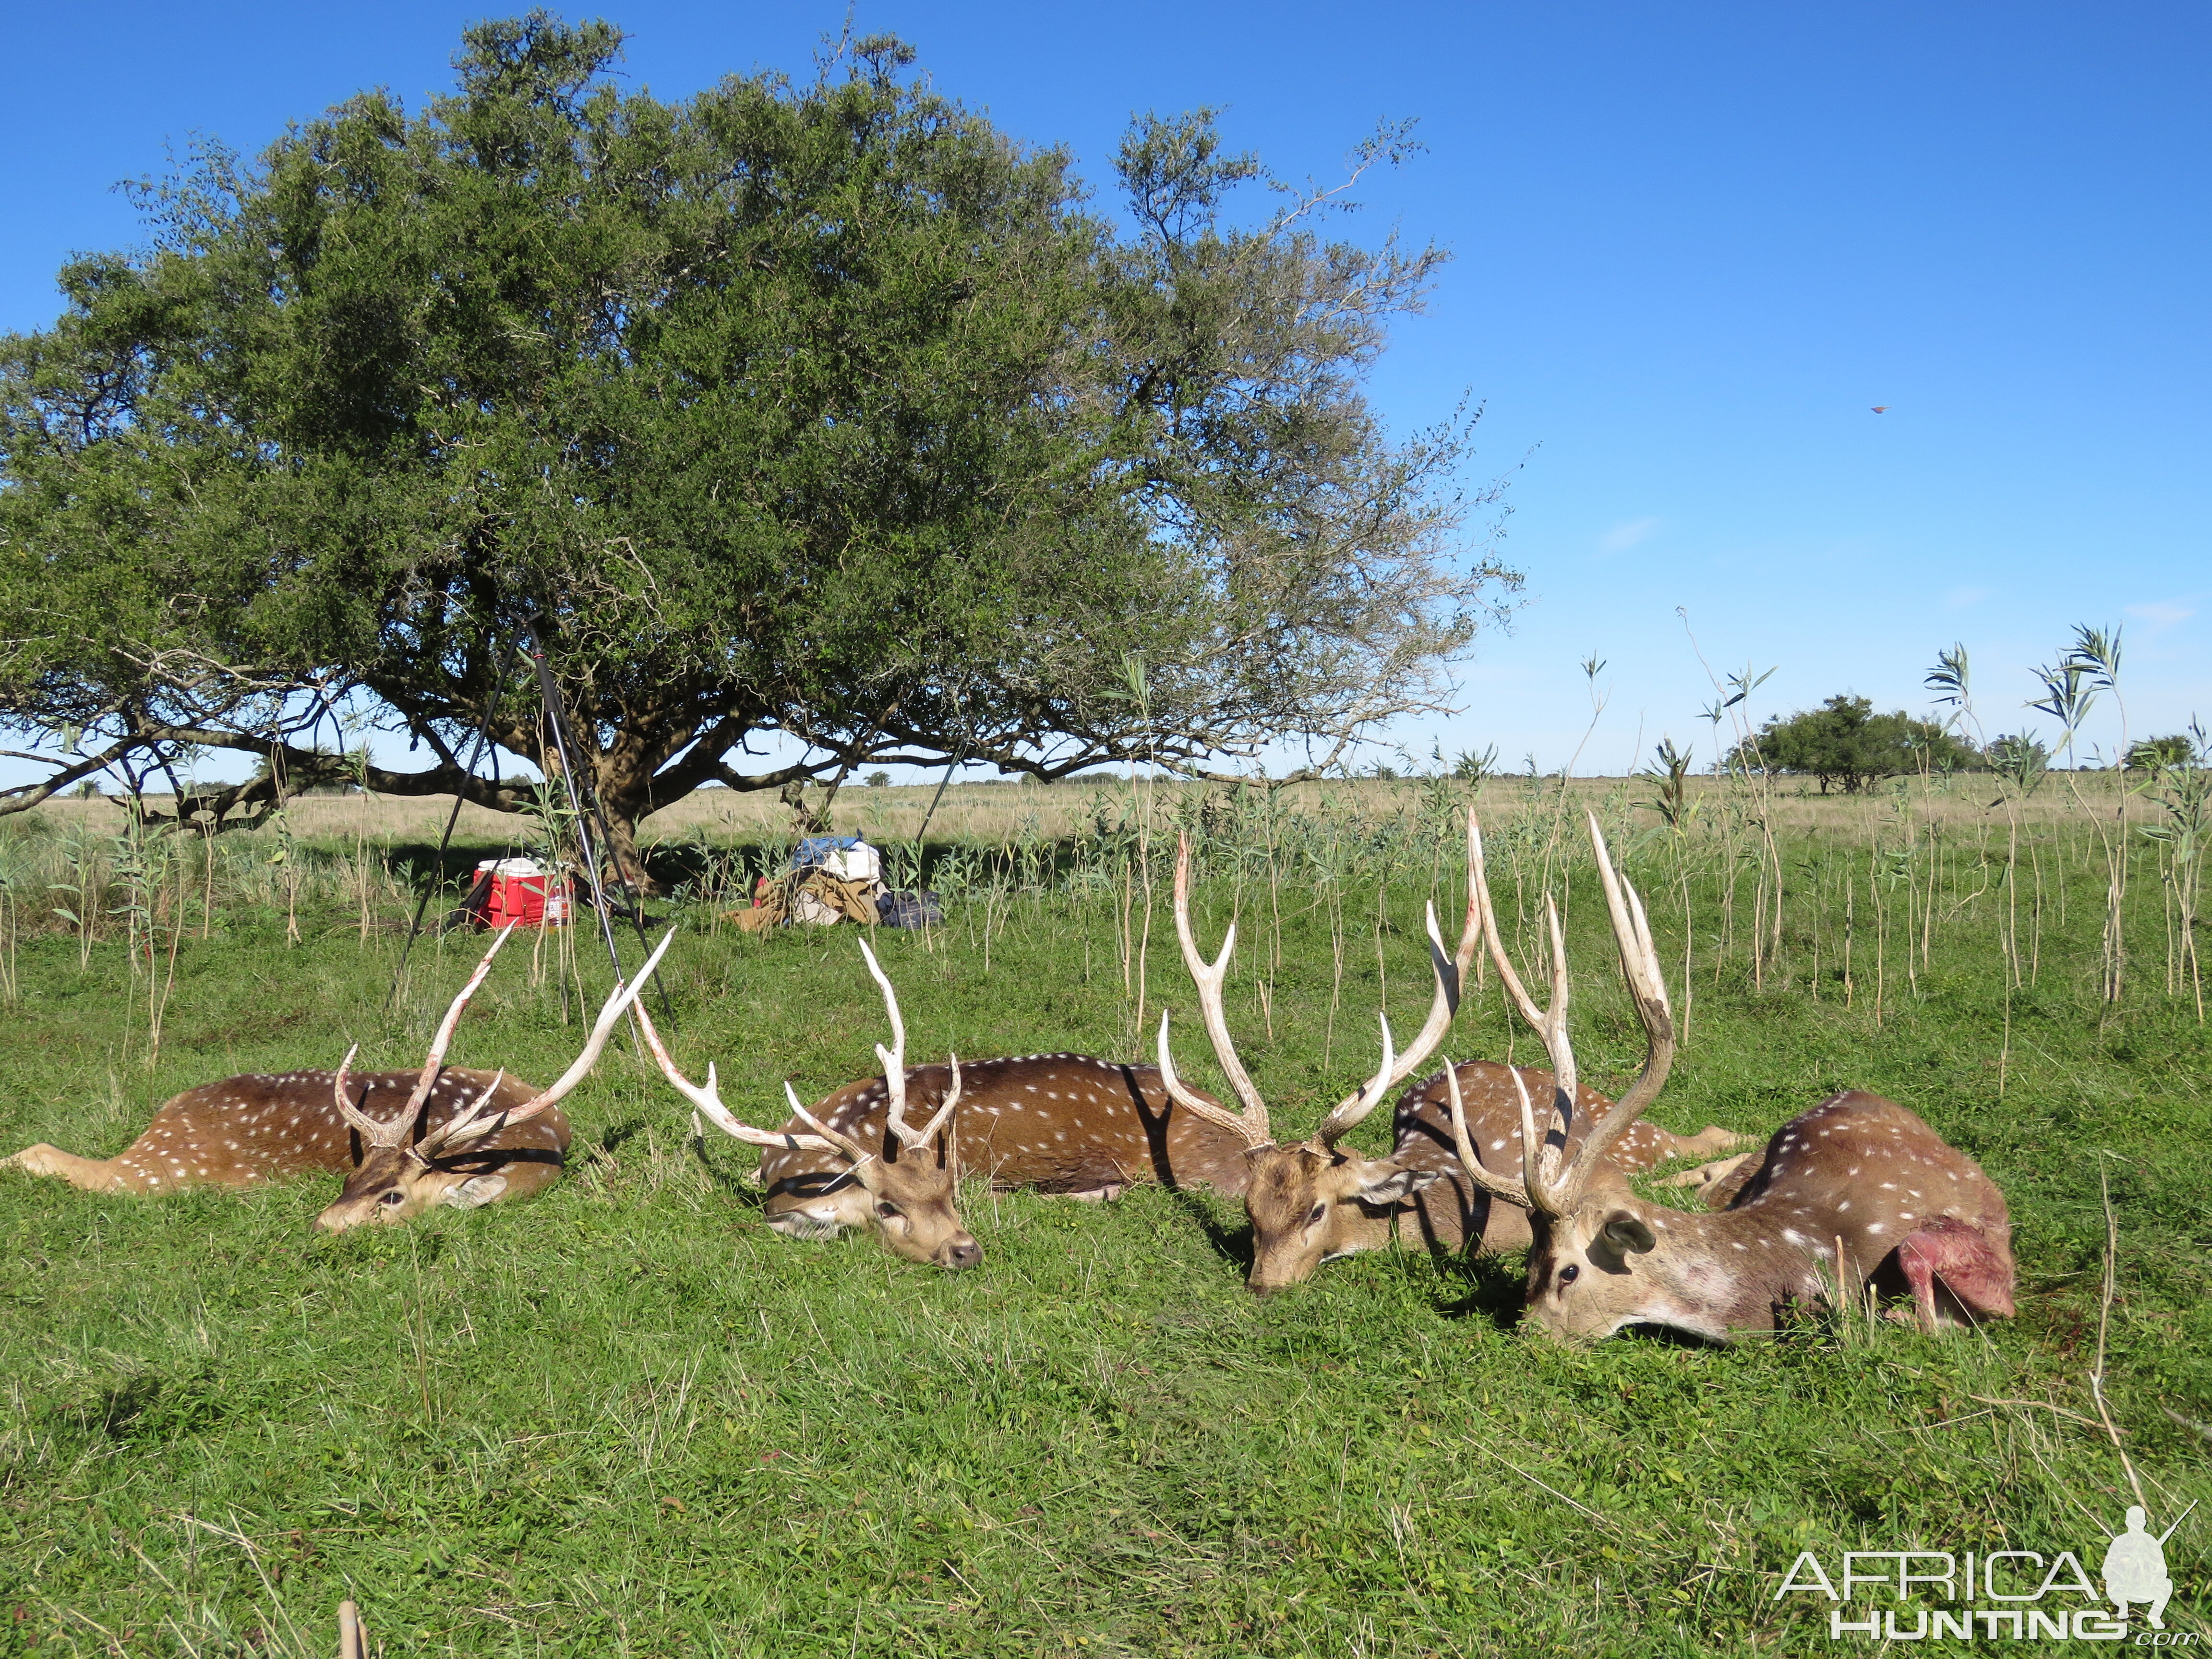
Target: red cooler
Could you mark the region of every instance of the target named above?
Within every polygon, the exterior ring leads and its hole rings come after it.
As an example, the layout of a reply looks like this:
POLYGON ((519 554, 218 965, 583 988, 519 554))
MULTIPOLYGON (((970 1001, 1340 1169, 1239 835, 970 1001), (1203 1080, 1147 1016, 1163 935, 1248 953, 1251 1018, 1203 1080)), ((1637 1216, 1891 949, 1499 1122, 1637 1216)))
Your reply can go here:
POLYGON ((531 927, 556 927, 569 925, 573 914, 567 881, 549 872, 534 859, 519 858, 482 862, 477 868, 478 888, 485 891, 483 919, 491 930, 501 929, 512 923, 531 927))

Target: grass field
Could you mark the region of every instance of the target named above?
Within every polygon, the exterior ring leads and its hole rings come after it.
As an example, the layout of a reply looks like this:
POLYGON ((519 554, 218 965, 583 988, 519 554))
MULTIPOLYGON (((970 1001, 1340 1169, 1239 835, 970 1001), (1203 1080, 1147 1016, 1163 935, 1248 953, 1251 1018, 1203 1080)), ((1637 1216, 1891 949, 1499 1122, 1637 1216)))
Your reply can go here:
MULTIPOLYGON (((2140 841, 2121 909, 2128 972, 2118 1002, 2100 996, 2106 876, 2092 823, 2037 808, 2021 840, 1967 795, 1788 805, 1772 840, 1722 812, 1632 854, 1691 1032, 1656 1118, 1764 1132, 1838 1087, 1902 1099, 1982 1163, 2011 1200, 2021 1277, 2019 1319, 1945 1340, 1848 1316, 1723 1350, 1640 1337, 1570 1352, 1516 1328, 1519 1265, 1376 1254, 1263 1304, 1243 1292, 1240 1206, 1143 1188, 1106 1207, 970 1190, 964 1206, 988 1260, 963 1276, 896 1261, 869 1238, 810 1246, 767 1233, 735 1143, 690 1144, 688 1110, 622 1050, 577 1094, 570 1176, 544 1200, 327 1241, 306 1231, 334 1181, 139 1202, 0 1173, 0 1654, 328 1654, 336 1603, 353 1593, 386 1655, 1673 1655, 1830 1651, 1826 1601, 1774 1591, 1802 1550, 2075 1551, 2092 1571, 2133 1493, 2088 1386, 2102 1337, 2114 1427, 2159 1526, 2212 1490, 2212 1047, 2197 1012, 2166 852, 2140 841), (2107 1316, 2106 1185, 2118 1235, 2107 1316)), ((108 1155, 173 1091, 234 1072, 330 1066, 356 1039, 368 1065, 410 1065, 478 946, 464 936, 419 946, 396 1012, 382 1014, 409 896, 383 849, 435 836, 309 802, 276 861, 268 833, 179 851, 172 866, 102 866, 99 920, 73 927, 16 880, 0 1068, 0 1151, 37 1139, 108 1155)), ((1049 824, 1006 788, 962 806, 932 859, 957 874, 947 928, 879 939, 921 1060, 1062 1048, 1137 1059, 1164 998, 1177 1010, 1185 1064, 1210 1081, 1158 878, 1149 942, 1129 822, 1103 828, 1083 796, 1049 824)), ((1373 1064, 1373 1011, 1384 994, 1402 1038, 1426 1006, 1419 903, 1458 884, 1413 787, 1258 832, 1224 805, 1209 844, 1206 933, 1244 918, 1231 1007, 1278 1121, 1302 1130, 1373 1064)), ((848 928, 745 939, 679 900, 686 927, 665 970, 686 1062, 720 1061, 725 1098, 769 1116, 787 1074, 806 1097, 870 1072, 882 1018, 848 928)), ((1578 1048, 1592 1081, 1617 1086, 1641 1057, 1587 875, 1536 789, 1486 795, 1501 902, 1529 916, 1548 871, 1572 878, 1578 1048)), ((501 963, 453 1056, 545 1080, 579 1040, 574 980, 596 1001, 610 974, 590 939, 501 963)), ((2212 1516, 2200 1509, 2173 1537, 2172 1631, 2202 1633, 2212 1516)), ((667 836, 687 872, 769 855, 753 827, 702 819, 667 836)), ((1529 1057, 1491 986, 1467 1000, 1453 1056, 1529 1057)), ((0 850, 51 876, 72 824, 58 813, 0 850)), ((1601 786, 1624 846, 1656 820, 1601 786)))

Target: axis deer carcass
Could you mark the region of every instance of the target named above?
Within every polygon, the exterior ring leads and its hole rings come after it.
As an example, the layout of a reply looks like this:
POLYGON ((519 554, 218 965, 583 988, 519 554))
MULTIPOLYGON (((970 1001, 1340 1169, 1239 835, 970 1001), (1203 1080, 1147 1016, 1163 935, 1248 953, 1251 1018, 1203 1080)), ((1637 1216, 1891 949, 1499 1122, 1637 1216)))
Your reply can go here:
MULTIPOLYGON (((1432 905, 1425 917, 1436 988, 1427 1020, 1409 1051, 1395 1056, 1387 1018, 1382 1020, 1383 1063, 1371 1081, 1336 1105, 1309 1139, 1282 1146, 1272 1139, 1268 1110, 1237 1055, 1227 1026, 1222 988, 1236 939, 1232 923, 1218 957, 1209 965, 1197 946, 1189 918, 1189 848, 1179 845, 1175 896, 1178 937, 1218 1060, 1243 1105, 1233 1113, 1187 1087, 1174 1073, 1164 1012, 1158 1052, 1165 1084, 1180 1105, 1235 1139, 1249 1168, 1243 1194, 1254 1231, 1254 1260, 1247 1286, 1263 1296, 1304 1279, 1324 1262, 1400 1241, 1491 1252, 1524 1248, 1531 1236, 1520 1210, 1490 1203, 1488 1188, 1462 1173, 1461 1157, 1475 1155, 1449 1135, 1442 1106, 1452 1087, 1474 1097, 1473 1139, 1496 1166, 1517 1162, 1517 1116, 1510 1117, 1511 1068, 1484 1061, 1451 1066, 1407 1092, 1398 1108, 1395 1149, 1389 1158, 1370 1158, 1340 1144, 1389 1090, 1419 1068, 1441 1042, 1456 1011, 1462 983, 1484 930, 1474 890, 1480 837, 1469 813, 1468 909, 1457 951, 1447 957, 1432 905)), ((1740 1139, 1716 1127, 1687 1139, 1653 1127, 1620 1147, 1620 1156, 1640 1168, 1682 1156, 1708 1157, 1740 1139)), ((1580 1097, 1603 1106, 1604 1097, 1589 1091, 1580 1097)))
MULTIPOLYGON (((1633 1085, 1577 1138, 1574 1056, 1567 1031, 1568 981, 1565 943, 1555 905, 1546 896, 1552 975, 1551 1006, 1538 1008, 1502 948, 1480 868, 1476 876, 1491 951, 1515 1009, 1543 1041, 1558 1080, 1543 1133, 1528 1095, 1520 1095, 1520 1180, 1468 1164, 1494 1197, 1528 1209, 1534 1237, 1528 1263, 1528 1314, 1544 1331, 1564 1339, 1600 1339, 1633 1324, 1659 1324, 1722 1342, 1741 1332, 1771 1331, 1791 1307, 1906 1290, 1923 1328, 2013 1314, 2014 1276, 2006 1201, 1984 1172, 1905 1106, 1856 1091, 1836 1095, 1778 1129, 1754 1166, 1738 1160, 1691 1174, 1710 1193, 1734 1190, 1724 1210, 1703 1213, 1670 1209, 1636 1196, 1606 1158, 1661 1091, 1673 1058, 1674 1032, 1666 988, 1640 896, 1614 870, 1594 816, 1589 826, 1625 976, 1648 1038, 1645 1065, 1633 1085)), ((1465 1149, 1471 1126, 1455 1102, 1455 1135, 1465 1149)))
MULTIPOLYGON (((1210 1186, 1234 1196, 1243 1191, 1249 1175, 1242 1140, 1176 1105, 1157 1067, 1060 1051, 963 1061, 958 1067, 959 1109, 951 1126, 956 1162, 963 1172, 986 1179, 996 1191, 1024 1190, 1089 1201, 1112 1200, 1128 1187, 1151 1182, 1177 1189, 1210 1186)), ((826 1167, 810 1157, 779 1153, 762 1165, 775 1203, 786 1194, 822 1226, 856 1224, 821 1205, 818 1186, 826 1167)), ((954 1082, 950 1067, 934 1064, 908 1070, 904 1086, 915 1109, 927 1112, 941 1103, 954 1082)), ((817 1113, 849 1103, 860 1111, 862 1138, 872 1136, 884 1101, 882 1080, 869 1078, 836 1092, 817 1113)))
POLYGON ((434 1206, 467 1208, 533 1195, 560 1179, 570 1134, 558 1103, 589 1073, 623 1012, 668 945, 665 938, 640 974, 611 994, 577 1060, 550 1088, 538 1091, 505 1073, 446 1068, 442 1061, 466 1007, 513 929, 499 933, 449 1007, 419 1071, 352 1075, 353 1048, 337 1070, 238 1076, 180 1093, 165 1104, 131 1146, 110 1159, 88 1159, 41 1144, 4 1161, 31 1174, 55 1176, 88 1191, 155 1194, 202 1186, 250 1187, 308 1172, 345 1171, 341 1194, 316 1219, 320 1231, 337 1233, 368 1222, 403 1222, 434 1206))
POLYGON ((781 1131, 761 1130, 738 1119, 721 1101, 714 1064, 709 1064, 704 1086, 695 1084, 677 1066, 641 1002, 637 1012, 648 1047, 668 1081, 724 1133, 763 1149, 760 1175, 769 1188, 765 1213, 771 1228, 794 1237, 830 1237, 850 1228, 873 1228, 896 1255, 959 1271, 979 1265, 983 1254, 957 1209, 959 1162, 951 1124, 963 1098, 962 1067, 953 1056, 949 1075, 933 1115, 917 1129, 907 1119, 912 1073, 904 1066, 905 1031, 895 991, 865 940, 860 949, 885 1002, 894 1040, 890 1048, 876 1045, 884 1075, 845 1086, 809 1111, 787 1081, 784 1085, 793 1120, 781 1131))

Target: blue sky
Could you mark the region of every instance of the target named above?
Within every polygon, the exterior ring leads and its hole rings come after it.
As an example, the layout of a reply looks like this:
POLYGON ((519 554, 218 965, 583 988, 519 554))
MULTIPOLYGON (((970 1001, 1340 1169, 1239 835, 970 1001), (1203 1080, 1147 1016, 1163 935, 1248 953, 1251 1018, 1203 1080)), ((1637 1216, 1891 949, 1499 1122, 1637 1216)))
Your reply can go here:
MULTIPOLYGON (((1382 8, 1131 3, 1107 8, 860 0, 854 27, 907 36, 939 85, 1028 141, 1066 143, 1096 180, 1132 112, 1220 105, 1228 137, 1287 175, 1328 175, 1379 118, 1416 117, 1429 152, 1371 188, 1355 234, 1396 227, 1455 252, 1426 315, 1402 325, 1373 385, 1378 407, 1401 429, 1443 417, 1468 394, 1486 407, 1472 483, 1511 478, 1505 557, 1528 574, 1527 605, 1463 670, 1465 714, 1393 735, 1415 752, 1497 746, 1504 762, 1619 773, 1665 733, 1710 754, 1707 682, 1678 608, 1716 671, 1776 668, 1751 704, 1762 715, 1850 689, 1886 707, 1925 708, 1921 678, 1943 645, 1967 643, 1989 731, 2032 726, 2030 665, 2053 658, 2076 622, 2125 624, 2127 717, 2137 736, 2212 714, 2212 356, 2206 296, 2212 11, 2199 4, 1469 4, 1382 8), (1595 730, 1581 660, 1595 654, 1607 702, 1595 730)), ((441 88, 469 6, 107 5, 94 11, 16 4, 1 71, 0 328, 38 328, 57 310, 52 273, 70 251, 130 244, 138 231, 114 181, 154 171, 196 131, 248 150, 363 85, 383 83, 414 102, 441 88)), ((842 4, 622 3, 603 14, 632 33, 628 75, 665 97, 756 67, 800 70, 842 4)), ((2087 734, 2109 747, 2118 731, 2109 705, 2087 734)))

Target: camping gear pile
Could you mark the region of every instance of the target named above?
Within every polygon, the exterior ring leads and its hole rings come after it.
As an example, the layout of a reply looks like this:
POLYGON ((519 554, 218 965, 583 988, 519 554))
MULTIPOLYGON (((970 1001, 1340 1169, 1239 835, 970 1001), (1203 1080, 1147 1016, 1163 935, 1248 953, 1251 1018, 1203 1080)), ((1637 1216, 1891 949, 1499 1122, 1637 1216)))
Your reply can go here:
POLYGON ((729 919, 746 932, 761 932, 792 922, 828 927, 848 921, 867 926, 912 927, 942 922, 942 913, 933 893, 891 893, 882 883, 880 854, 858 836, 824 836, 805 837, 798 843, 784 873, 757 879, 751 907, 731 913, 729 919))

